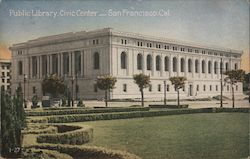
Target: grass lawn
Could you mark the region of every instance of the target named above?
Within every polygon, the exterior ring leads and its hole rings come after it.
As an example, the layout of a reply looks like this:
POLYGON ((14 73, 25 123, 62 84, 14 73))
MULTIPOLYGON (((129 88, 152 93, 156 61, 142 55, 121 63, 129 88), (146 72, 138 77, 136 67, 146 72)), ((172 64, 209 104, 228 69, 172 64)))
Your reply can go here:
POLYGON ((160 117, 154 117, 131 119, 117 120, 103 121, 85 122, 81 124, 93 126, 94 130, 94 141, 87 145, 93 145, 105 147, 113 149, 124 150, 135 154, 145 159, 202 159, 206 158, 213 159, 233 159, 247 157, 249 150, 249 140, 248 136, 249 132, 249 114, 245 113, 209 113, 207 114, 203 113, 201 114, 175 115, 160 117))

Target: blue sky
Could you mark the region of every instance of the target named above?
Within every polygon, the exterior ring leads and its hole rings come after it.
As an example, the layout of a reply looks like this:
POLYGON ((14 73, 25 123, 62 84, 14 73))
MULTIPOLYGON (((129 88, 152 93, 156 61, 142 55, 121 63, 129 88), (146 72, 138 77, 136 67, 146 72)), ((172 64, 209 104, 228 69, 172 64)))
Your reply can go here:
POLYGON ((16 0, 1 0, 0 5, 0 42, 9 46, 15 43, 22 42, 39 37, 49 35, 58 34, 66 32, 97 29, 107 27, 115 28, 119 30, 159 36, 167 38, 213 45, 240 50, 249 50, 249 2, 246 0, 213 0, 209 1, 203 0, 158 0, 154 1, 146 0, 104 0, 100 1, 94 0, 87 0, 83 1, 77 0, 73 1, 45 0, 28 0, 24 1, 16 0), (144 17, 134 16, 113 17, 109 16, 103 17, 96 16, 90 17, 58 17, 54 18, 48 17, 18 17, 10 16, 9 9, 18 10, 33 10, 50 11, 71 10, 88 10, 95 11, 99 13, 107 13, 109 9, 119 11, 123 9, 127 9, 131 11, 157 11, 161 9, 165 10, 169 10, 169 16, 144 17))

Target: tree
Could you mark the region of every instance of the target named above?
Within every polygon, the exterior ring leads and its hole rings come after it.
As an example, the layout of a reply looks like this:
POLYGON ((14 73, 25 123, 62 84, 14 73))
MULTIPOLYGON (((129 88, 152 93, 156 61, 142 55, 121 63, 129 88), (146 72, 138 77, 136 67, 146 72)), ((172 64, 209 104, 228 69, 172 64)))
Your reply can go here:
POLYGON ((108 95, 107 97, 108 92, 109 92, 116 87, 114 87, 115 85, 115 84, 117 81, 116 77, 115 77, 108 75, 104 75, 106 76, 101 76, 97 77, 96 82, 98 88, 105 91, 105 105, 107 108, 108 104, 108 95))
POLYGON ((150 76, 146 75, 145 75, 141 73, 142 74, 136 74, 133 76, 134 82, 138 85, 139 89, 139 90, 141 93, 141 104, 143 108, 144 106, 144 93, 143 89, 149 87, 150 83, 150 76))
POLYGON ((245 71, 244 71, 240 69, 241 70, 230 70, 225 72, 224 74, 228 76, 224 78, 224 80, 225 82, 230 84, 231 85, 232 93, 232 106, 234 109, 235 105, 234 90, 234 85, 238 82, 242 82, 244 81, 245 71))
POLYGON ((43 78, 42 85, 42 89, 44 93, 48 93, 49 94, 53 97, 55 98, 59 96, 60 95, 64 94, 65 90, 64 82, 63 79, 58 77, 59 76, 54 75, 50 75, 50 76, 45 78, 44 80, 43 78))
POLYGON ((179 89, 183 88, 185 85, 185 81, 187 80, 186 77, 170 77, 169 79, 177 92, 177 99, 178 107, 180 107, 179 90, 179 89))
POLYGON ((21 131, 26 125, 25 115, 23 105, 23 96, 20 85, 16 90, 16 94, 13 98, 6 92, 2 89, 1 92, 1 136, 2 140, 1 147, 2 150, 1 153, 3 157, 10 158, 20 158, 21 156, 21 131))

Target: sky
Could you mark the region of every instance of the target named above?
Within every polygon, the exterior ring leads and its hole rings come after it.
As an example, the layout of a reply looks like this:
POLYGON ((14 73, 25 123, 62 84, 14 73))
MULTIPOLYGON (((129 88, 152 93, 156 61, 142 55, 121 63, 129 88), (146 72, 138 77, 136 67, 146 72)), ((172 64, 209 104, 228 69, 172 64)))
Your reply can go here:
POLYGON ((94 0, 84 0, 86 1, 75 0, 71 1, 67 0, 26 0, 22 1, 18 0, 0 0, 0 45, 8 47, 15 43, 24 42, 28 40, 40 37, 68 32, 75 32, 77 31, 99 29, 109 27, 119 30, 157 36, 184 41, 198 43, 206 45, 215 45, 221 47, 239 50, 244 52, 242 60, 242 67, 249 72, 249 0, 160 0, 104 0, 100 1, 94 0), (153 11, 157 13, 165 11, 166 15, 146 16, 137 16, 125 15, 115 16, 115 13, 122 12, 125 10, 132 12, 139 11, 153 11), (30 12, 32 11, 57 12, 57 16, 33 16, 35 15, 14 16, 13 12, 30 12), (95 16, 71 16, 59 15, 63 11, 79 11, 77 10, 96 12, 95 16))

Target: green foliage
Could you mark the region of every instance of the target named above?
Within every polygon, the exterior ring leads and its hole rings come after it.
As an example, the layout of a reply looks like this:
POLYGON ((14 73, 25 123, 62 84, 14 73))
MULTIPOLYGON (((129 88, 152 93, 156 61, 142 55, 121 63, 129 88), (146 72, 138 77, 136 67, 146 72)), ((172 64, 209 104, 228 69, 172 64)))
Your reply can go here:
POLYGON ((61 95, 65 93, 65 88, 63 79, 58 77, 59 76, 54 75, 50 75, 52 76, 46 77, 47 78, 43 79, 42 84, 42 89, 44 93, 48 93, 52 95, 52 97, 59 97, 57 96, 61 95))
POLYGON ((56 151, 49 150, 43 149, 36 149, 30 148, 32 149, 25 149, 25 150, 22 155, 22 158, 25 159, 73 159, 72 157, 66 154, 60 153, 56 151))
POLYGON ((67 100, 65 96, 62 98, 62 105, 60 106, 65 107, 67 106, 67 100))
POLYGON ((12 100, 11 96, 7 93, 5 91, 1 90, 1 123, 2 151, 2 155, 5 157, 15 158, 20 157, 21 149, 21 129, 22 129, 26 126, 25 117, 23 106, 23 98, 22 94, 21 89, 22 88, 18 87, 15 95, 12 100), (19 149, 19 151, 14 152, 16 151, 15 150, 19 149))
POLYGON ((27 148, 46 149, 56 151, 67 154, 73 157, 74 158, 82 158, 84 155, 84 158, 99 159, 141 159, 141 158, 137 156, 127 152, 117 150, 113 150, 105 148, 100 147, 86 146, 69 145, 51 144, 36 144, 38 145, 33 145, 25 148, 27 148))
POLYGON ((148 111, 149 109, 149 107, 144 107, 146 108, 140 107, 132 107, 126 108, 120 107, 122 108, 107 108, 89 109, 85 108, 71 109, 54 110, 38 111, 27 111, 26 114, 28 116, 44 116, 57 115, 61 115, 78 114, 84 114, 101 113, 117 112, 121 112, 138 111, 148 111))
POLYGON ((77 107, 85 107, 85 104, 84 106, 83 101, 84 100, 80 99, 77 104, 77 107))
POLYGON ((116 77, 110 76, 111 75, 107 75, 103 76, 98 76, 96 80, 97 87, 100 89, 105 91, 105 104, 107 108, 108 105, 108 101, 107 103, 108 98, 107 93, 113 89, 115 88, 115 84, 117 81, 116 77))
POLYGON ((183 88, 185 84, 186 79, 187 81, 186 77, 170 77, 169 79, 172 84, 172 86, 173 84, 176 90, 183 88))
POLYGON ((146 75, 145 75, 141 73, 142 74, 135 74, 133 77, 134 81, 138 86, 140 90, 140 91, 144 88, 145 88, 149 87, 150 83, 150 76, 146 75))
POLYGON ((244 80, 245 75, 245 71, 241 70, 228 70, 230 71, 226 71, 224 74, 228 76, 224 79, 224 81, 233 85, 237 83, 238 82, 243 82, 244 80))
POLYGON ((233 110, 229 109, 219 109, 205 108, 201 108, 199 109, 178 109, 168 110, 148 111, 138 111, 128 112, 108 113, 89 114, 75 115, 53 116, 47 118, 48 122, 51 123, 59 123, 64 122, 62 123, 77 122, 91 121, 100 120, 106 120, 121 119, 136 118, 147 117, 158 116, 173 115, 184 114, 203 113, 223 112, 223 111, 227 112, 230 110, 233 112, 246 112, 250 110, 247 108, 238 108, 233 110))
POLYGON ((35 94, 32 98, 32 106, 35 107, 37 106, 38 102, 38 96, 36 95, 35 94))
POLYGON ((64 133, 49 134, 39 135, 37 138, 37 142, 40 143, 52 143, 56 144, 59 143, 63 144, 80 145, 88 142, 92 140, 93 136, 93 129, 90 127, 68 126, 59 126, 58 129, 58 131, 62 131, 64 133), (62 128, 66 128, 66 130, 61 130, 59 129, 64 129, 62 128), (67 132, 64 132, 65 131, 67 132))
POLYGON ((97 87, 102 90, 107 90, 109 91, 115 88, 115 86, 114 88, 115 84, 117 81, 116 77, 108 76, 110 75, 106 75, 104 76, 98 76, 96 80, 97 87))
POLYGON ((139 90, 141 93, 141 106, 144 107, 144 94, 143 89, 148 87, 149 85, 150 87, 150 76, 146 75, 145 75, 141 73, 142 74, 137 74, 133 75, 134 82, 138 85, 139 89, 139 90))

